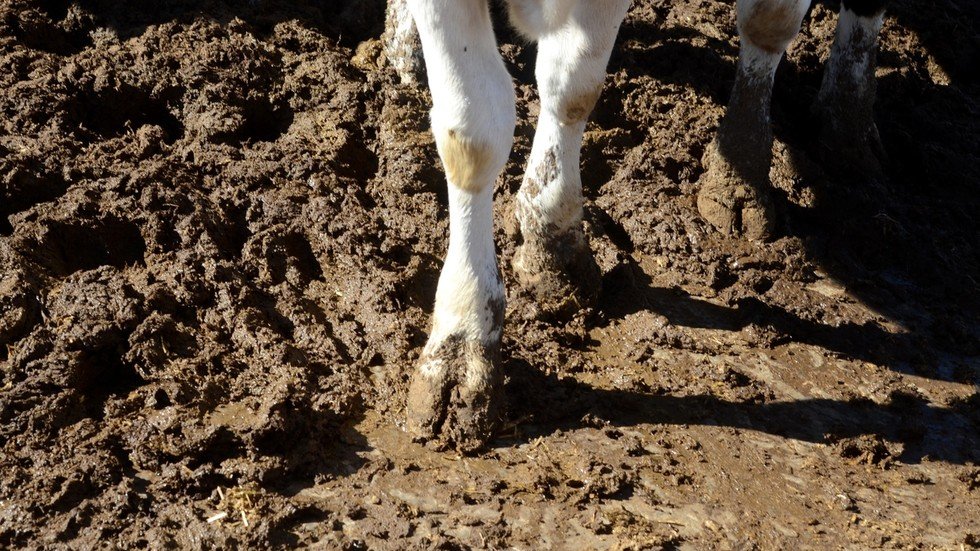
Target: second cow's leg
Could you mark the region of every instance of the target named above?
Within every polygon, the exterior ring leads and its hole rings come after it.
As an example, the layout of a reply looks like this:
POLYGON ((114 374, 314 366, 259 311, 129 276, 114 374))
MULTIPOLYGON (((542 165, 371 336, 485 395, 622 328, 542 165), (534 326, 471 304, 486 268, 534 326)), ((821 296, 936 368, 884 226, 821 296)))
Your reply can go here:
POLYGON ((835 153, 834 159, 849 161, 850 165, 871 174, 880 173, 879 159, 884 155, 873 116, 873 108, 876 94, 875 63, 878 34, 883 22, 886 0, 843 0, 841 7, 835 38, 817 99, 816 110, 821 120, 820 141, 835 153))
POLYGON ((751 239, 765 239, 771 236, 774 224, 774 216, 769 187, 769 173, 773 138, 769 115, 773 79, 778 64, 785 50, 798 33, 810 0, 737 0, 737 18, 741 44, 736 79, 727 110, 716 137, 705 153, 705 168, 697 203, 703 217, 721 231, 728 234, 742 234, 751 239))
POLYGON ((602 89, 606 68, 619 27, 629 4, 628 0, 557 2, 558 7, 569 4, 569 10, 553 28, 533 12, 549 6, 540 3, 518 2, 510 4, 515 25, 538 40, 536 75, 541 101, 540 115, 524 179, 517 197, 516 213, 520 226, 522 242, 515 255, 513 267, 519 282, 534 293, 542 310, 549 314, 567 315, 596 299, 599 286, 599 271, 581 228, 583 199, 579 164, 581 143, 587 120, 602 89))
POLYGON ((497 50, 486 0, 409 0, 409 6, 419 31, 433 103, 430 122, 448 183, 450 226, 449 247, 438 284, 431 332, 411 382, 407 407, 409 430, 422 439, 439 439, 464 451, 482 446, 491 434, 498 415, 501 381, 498 360, 503 321, 505 296, 494 247, 492 225, 492 191, 494 181, 508 158, 515 126, 515 100, 512 81, 497 50))

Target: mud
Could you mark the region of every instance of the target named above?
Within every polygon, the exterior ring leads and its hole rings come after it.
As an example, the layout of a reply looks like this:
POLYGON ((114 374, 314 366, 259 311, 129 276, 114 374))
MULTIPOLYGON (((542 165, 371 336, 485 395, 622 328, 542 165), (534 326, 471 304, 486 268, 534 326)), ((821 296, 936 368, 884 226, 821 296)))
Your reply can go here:
POLYGON ((606 84, 587 129, 583 157, 587 236, 602 272, 602 293, 592 313, 562 325, 540 321, 508 271, 517 244, 505 234, 538 110, 532 82, 534 49, 501 25, 502 52, 518 86, 519 120, 514 154, 497 185, 497 241, 509 294, 502 362, 509 399, 506 421, 488 451, 465 457, 416 445, 402 429, 409 377, 423 345, 448 227, 445 184, 427 123, 427 92, 400 84, 383 59, 381 2, 81 2, 6 0, 0 11, 0 548, 284 548, 296 546, 351 549, 580 548, 966 548, 980 546, 980 326, 978 44, 978 8, 966 0, 895 1, 885 21, 879 61, 876 118, 886 160, 881 179, 861 176, 818 141, 812 109, 833 35, 836 5, 816 5, 777 74, 772 116, 777 240, 757 244, 717 233, 698 215, 695 200, 704 152, 716 130, 735 75, 734 6, 711 0, 637 0, 622 28, 606 84))

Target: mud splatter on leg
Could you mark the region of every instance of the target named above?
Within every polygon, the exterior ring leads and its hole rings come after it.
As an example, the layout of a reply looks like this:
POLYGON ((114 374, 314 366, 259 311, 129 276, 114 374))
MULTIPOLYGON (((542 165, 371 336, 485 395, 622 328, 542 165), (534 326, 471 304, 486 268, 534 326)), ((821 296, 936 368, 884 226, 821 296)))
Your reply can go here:
POLYGON ((419 440, 434 440, 466 452, 480 448, 491 436, 497 421, 500 398, 499 348, 503 330, 504 290, 494 249, 492 221, 492 184, 506 161, 512 144, 515 121, 513 85, 496 48, 487 5, 483 1, 454 2, 447 0, 432 0, 410 3, 422 43, 433 101, 432 128, 449 187, 450 226, 449 247, 438 284, 431 333, 412 378, 407 405, 408 428, 419 440))
POLYGON ((697 202, 700 214, 721 232, 761 241, 771 237, 774 229, 774 213, 769 191, 769 171, 773 138, 770 120, 770 104, 775 70, 785 50, 798 32, 810 0, 740 0, 737 5, 741 47, 736 78, 728 107, 716 137, 706 150, 704 159, 705 169, 697 202))
POLYGON ((835 39, 814 108, 820 119, 820 142, 833 154, 833 158, 866 173, 877 175, 881 173, 880 161, 884 156, 873 114, 876 91, 875 77, 877 37, 883 22, 885 1, 881 0, 852 0, 842 3, 835 39))
POLYGON ((587 119, 601 93, 605 70, 620 23, 629 3, 618 1, 595 5, 583 2, 574 6, 565 22, 537 36, 539 42, 536 75, 541 97, 541 111, 522 187, 517 197, 516 213, 523 241, 515 254, 513 266, 518 281, 534 294, 543 314, 551 316, 565 317, 593 304, 598 296, 600 273, 581 227, 583 201, 579 168, 581 143, 587 119))

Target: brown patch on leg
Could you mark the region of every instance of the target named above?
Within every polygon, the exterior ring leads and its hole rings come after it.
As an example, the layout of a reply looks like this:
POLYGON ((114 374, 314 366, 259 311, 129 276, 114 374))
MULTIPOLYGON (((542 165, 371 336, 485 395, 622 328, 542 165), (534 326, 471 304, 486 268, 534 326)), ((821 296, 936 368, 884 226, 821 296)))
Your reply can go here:
POLYGON ((482 189, 481 182, 489 178, 487 174, 491 166, 491 149, 489 145, 461 135, 454 129, 450 129, 436 137, 437 146, 446 174, 449 183, 465 191, 476 193, 482 189))
POLYGON ((567 101, 564 101, 560 109, 560 120, 563 125, 569 125, 584 121, 586 120, 592 111, 602 91, 602 84, 567 101))
POLYGON ((750 13, 739 24, 740 35, 759 48, 771 53, 783 53, 789 42, 796 36, 799 31, 802 20, 802 13, 797 13, 796 9, 797 1, 775 0, 761 0, 754 4, 750 13))
POLYGON ((535 167, 533 175, 528 175, 524 179, 519 193, 526 198, 525 204, 529 203, 533 200, 538 197, 542 190, 558 179, 558 163, 556 150, 553 146, 545 154, 543 161, 535 167))

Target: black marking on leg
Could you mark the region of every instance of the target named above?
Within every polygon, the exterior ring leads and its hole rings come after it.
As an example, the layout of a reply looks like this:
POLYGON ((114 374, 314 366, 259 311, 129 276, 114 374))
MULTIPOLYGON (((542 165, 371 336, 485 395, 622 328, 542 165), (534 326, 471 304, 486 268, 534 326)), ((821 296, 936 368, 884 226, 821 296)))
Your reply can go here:
POLYGON ((503 329, 506 305, 504 297, 493 297, 488 300, 486 307, 491 319, 491 334, 499 334, 503 329))

